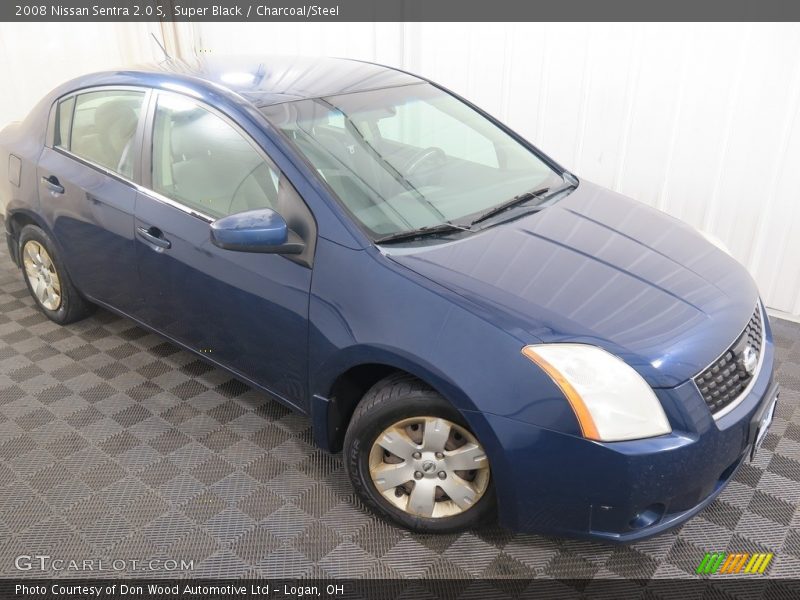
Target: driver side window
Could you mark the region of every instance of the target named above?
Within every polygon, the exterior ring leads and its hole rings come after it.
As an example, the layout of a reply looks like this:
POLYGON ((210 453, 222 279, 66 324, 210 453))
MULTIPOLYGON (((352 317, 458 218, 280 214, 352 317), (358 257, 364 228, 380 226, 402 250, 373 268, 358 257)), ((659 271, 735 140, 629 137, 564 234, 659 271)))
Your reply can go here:
POLYGON ((257 208, 277 208, 280 173, 274 165, 265 161, 263 157, 243 135, 223 119, 190 99, 170 94, 159 94, 154 123, 152 155, 152 184, 155 191, 201 213, 217 218, 257 208))

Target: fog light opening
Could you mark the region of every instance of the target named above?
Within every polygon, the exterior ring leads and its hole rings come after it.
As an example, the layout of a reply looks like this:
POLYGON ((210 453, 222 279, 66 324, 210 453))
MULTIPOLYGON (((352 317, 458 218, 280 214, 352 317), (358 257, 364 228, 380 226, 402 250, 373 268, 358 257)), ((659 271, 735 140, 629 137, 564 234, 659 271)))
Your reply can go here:
POLYGON ((721 473, 718 480, 721 483, 723 483, 729 479, 733 474, 743 459, 745 455, 743 455, 738 458, 721 473))
POLYGON ((649 506, 640 512, 636 514, 629 524, 631 529, 641 529, 653 525, 661 520, 665 512, 665 506, 660 503, 656 503, 649 506))

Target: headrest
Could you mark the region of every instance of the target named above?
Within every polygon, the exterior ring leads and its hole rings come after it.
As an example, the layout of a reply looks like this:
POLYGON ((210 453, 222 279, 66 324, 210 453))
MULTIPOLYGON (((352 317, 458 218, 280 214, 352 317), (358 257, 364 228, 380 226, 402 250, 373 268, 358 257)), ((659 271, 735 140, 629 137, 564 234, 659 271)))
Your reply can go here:
POLYGON ((95 125, 98 132, 109 132, 114 130, 116 134, 121 137, 131 137, 135 131, 138 121, 135 112, 128 102, 121 100, 113 100, 100 105, 95 112, 95 125))

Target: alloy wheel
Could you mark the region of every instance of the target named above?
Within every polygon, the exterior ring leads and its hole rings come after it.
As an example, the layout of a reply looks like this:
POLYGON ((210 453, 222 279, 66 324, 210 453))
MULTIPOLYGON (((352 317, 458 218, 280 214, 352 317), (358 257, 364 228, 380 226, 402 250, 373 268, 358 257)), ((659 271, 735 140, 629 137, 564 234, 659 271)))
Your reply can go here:
POLYGON ((376 488, 392 505, 409 514, 429 518, 442 518, 462 513, 476 504, 488 489, 490 478, 489 462, 484 450, 474 435, 462 427, 444 418, 432 416, 420 416, 401 420, 386 428, 373 443, 369 457, 370 476, 376 488))
POLYGON ((44 308, 51 311, 55 311, 60 307, 62 299, 61 292, 61 282, 52 259, 44 246, 35 240, 28 240, 23 247, 23 262, 27 277, 34 294, 44 308))

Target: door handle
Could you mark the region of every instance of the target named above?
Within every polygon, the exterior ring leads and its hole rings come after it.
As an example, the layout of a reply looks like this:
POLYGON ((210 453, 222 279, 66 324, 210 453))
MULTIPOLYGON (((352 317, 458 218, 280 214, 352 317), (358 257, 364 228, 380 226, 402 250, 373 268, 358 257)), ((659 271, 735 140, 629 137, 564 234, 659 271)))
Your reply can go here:
POLYGON ((55 175, 50 175, 49 177, 45 176, 42 177, 42 181, 45 185, 52 193, 57 194, 62 194, 65 192, 65 188, 61 185, 58 179, 55 175))
POLYGON ((163 237, 163 233, 158 228, 154 227, 147 228, 139 226, 137 228, 137 234, 151 244, 162 249, 167 249, 171 248, 171 242, 163 237))

